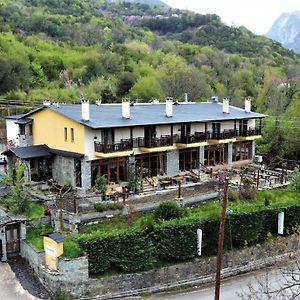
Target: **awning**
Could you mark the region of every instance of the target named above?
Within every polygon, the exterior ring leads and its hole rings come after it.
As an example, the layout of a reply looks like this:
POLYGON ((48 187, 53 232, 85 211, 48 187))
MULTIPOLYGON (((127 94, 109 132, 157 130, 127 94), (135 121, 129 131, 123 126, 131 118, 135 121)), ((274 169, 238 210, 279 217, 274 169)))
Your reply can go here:
POLYGON ((13 123, 17 124, 24 125, 31 123, 32 123, 32 119, 24 118, 25 119, 20 119, 13 123))

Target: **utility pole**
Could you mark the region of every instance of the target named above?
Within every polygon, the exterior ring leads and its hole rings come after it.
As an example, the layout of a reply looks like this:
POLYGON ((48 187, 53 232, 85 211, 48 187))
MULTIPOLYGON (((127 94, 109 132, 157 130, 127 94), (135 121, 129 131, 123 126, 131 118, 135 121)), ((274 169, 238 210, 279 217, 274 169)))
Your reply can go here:
POLYGON ((222 201, 221 217, 220 222, 219 232, 218 243, 218 250, 216 266, 215 288, 215 300, 219 300, 220 298, 220 292, 221 272, 222 263, 223 245, 224 241, 225 221, 228 198, 228 178, 226 177, 224 181, 224 193, 222 201))

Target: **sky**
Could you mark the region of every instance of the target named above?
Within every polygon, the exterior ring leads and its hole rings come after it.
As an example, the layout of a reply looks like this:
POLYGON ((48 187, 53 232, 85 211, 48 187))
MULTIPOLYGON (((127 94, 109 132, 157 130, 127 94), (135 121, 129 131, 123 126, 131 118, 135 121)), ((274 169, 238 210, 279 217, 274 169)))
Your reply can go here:
POLYGON ((215 14, 219 15, 224 23, 228 25, 240 26, 244 26, 253 32, 259 35, 266 34, 274 22, 283 12, 300 11, 300 0, 162 0, 173 8, 187 9, 202 14, 215 14))

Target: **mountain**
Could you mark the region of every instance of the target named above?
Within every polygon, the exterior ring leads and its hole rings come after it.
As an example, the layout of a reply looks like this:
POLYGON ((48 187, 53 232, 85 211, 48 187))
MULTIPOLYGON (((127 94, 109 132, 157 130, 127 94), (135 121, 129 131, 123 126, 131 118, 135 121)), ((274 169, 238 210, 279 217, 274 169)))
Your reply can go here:
POLYGON ((293 11, 295 12, 281 14, 277 20, 274 23, 266 35, 266 36, 279 42, 284 46, 295 51, 295 52, 300 53, 300 11, 293 11))

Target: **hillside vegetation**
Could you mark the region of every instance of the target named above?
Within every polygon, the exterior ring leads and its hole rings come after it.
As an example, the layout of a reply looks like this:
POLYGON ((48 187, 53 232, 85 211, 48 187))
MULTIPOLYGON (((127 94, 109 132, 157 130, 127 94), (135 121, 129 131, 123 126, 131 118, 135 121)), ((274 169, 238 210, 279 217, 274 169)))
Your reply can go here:
POLYGON ((3 0, 0 5, 0 94, 2 98, 27 100, 41 102, 45 97, 53 101, 78 102, 84 96, 92 101, 101 98, 104 103, 118 101, 123 97, 148 101, 154 98, 162 99, 167 96, 172 96, 180 100, 187 91, 190 100, 203 101, 214 95, 230 97, 232 104, 242 106, 244 98, 250 96, 253 100, 253 109, 272 115, 265 128, 266 143, 260 146, 261 153, 272 160, 283 157, 300 159, 300 137, 299 100, 300 56, 282 47, 279 43, 253 34, 245 28, 228 27, 221 23, 220 18, 215 15, 202 15, 155 5, 92 0, 3 0))

